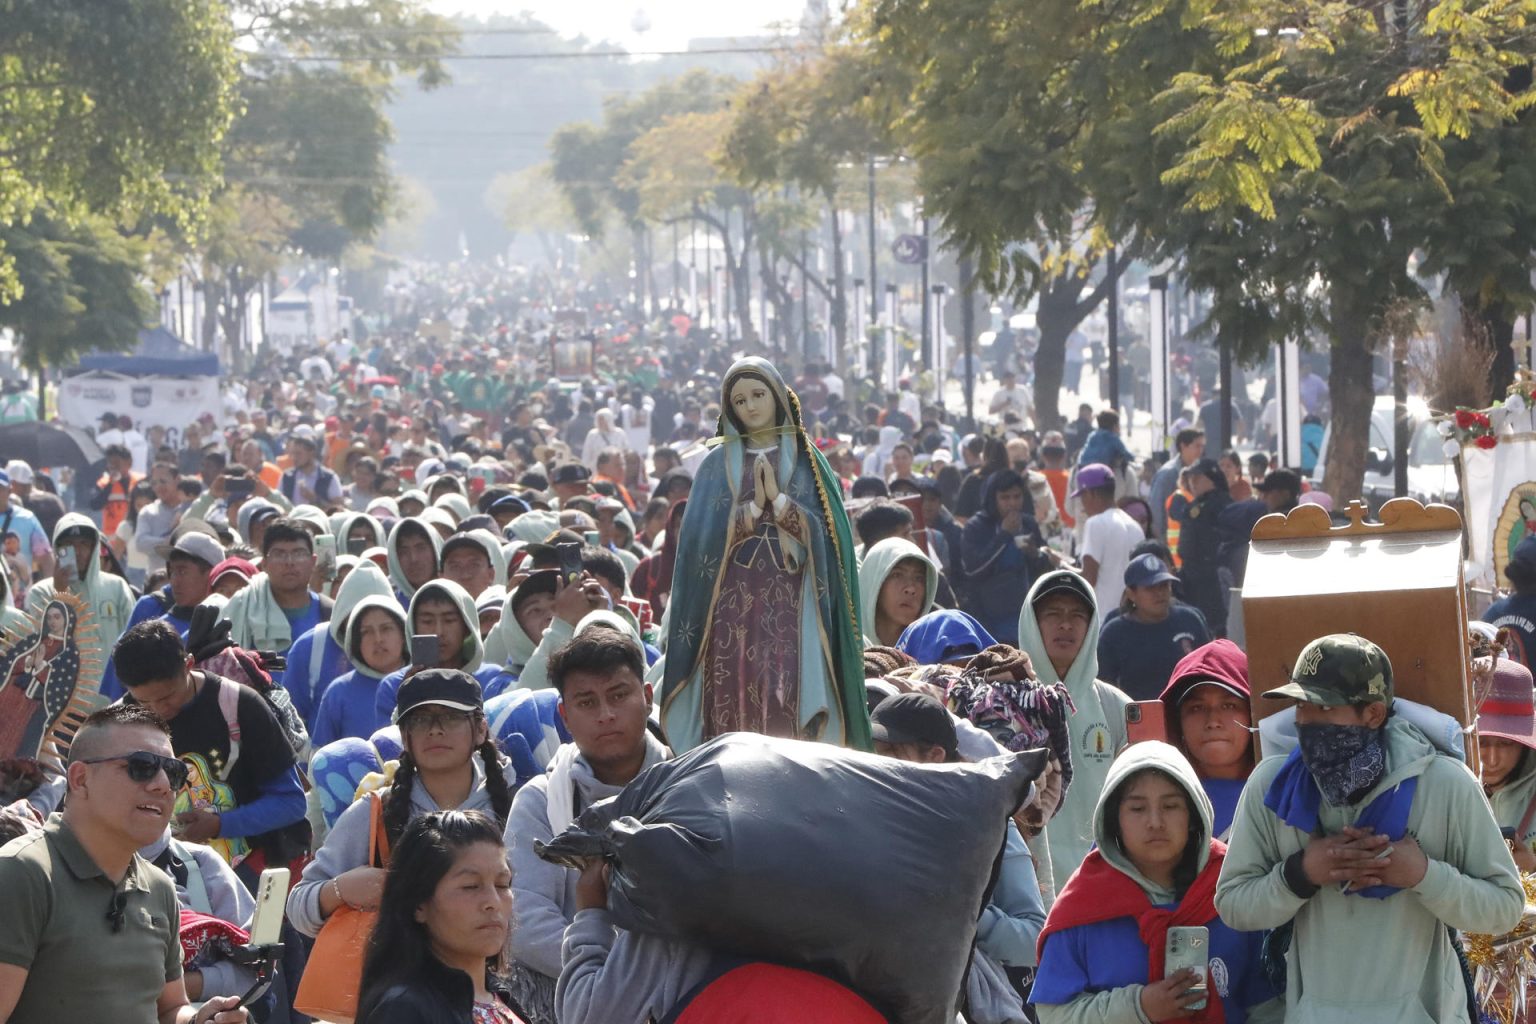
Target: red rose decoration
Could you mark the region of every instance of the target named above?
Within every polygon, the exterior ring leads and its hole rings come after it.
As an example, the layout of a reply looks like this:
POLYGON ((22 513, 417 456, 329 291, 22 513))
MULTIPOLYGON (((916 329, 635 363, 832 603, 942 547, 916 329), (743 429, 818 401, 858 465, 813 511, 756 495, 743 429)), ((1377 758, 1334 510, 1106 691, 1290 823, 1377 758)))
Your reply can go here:
POLYGON ((1455 423, 1458 428, 1462 430, 1466 430, 1470 429, 1474 421, 1472 411, 1465 409, 1458 409, 1455 414, 1455 423))
POLYGON ((1477 447, 1481 449, 1488 450, 1497 446, 1497 438, 1492 435, 1484 435, 1476 438, 1474 442, 1477 447))
POLYGON ((1485 429, 1491 429, 1491 422, 1489 416, 1483 413, 1475 413, 1473 416, 1474 422, 1479 426, 1485 429))

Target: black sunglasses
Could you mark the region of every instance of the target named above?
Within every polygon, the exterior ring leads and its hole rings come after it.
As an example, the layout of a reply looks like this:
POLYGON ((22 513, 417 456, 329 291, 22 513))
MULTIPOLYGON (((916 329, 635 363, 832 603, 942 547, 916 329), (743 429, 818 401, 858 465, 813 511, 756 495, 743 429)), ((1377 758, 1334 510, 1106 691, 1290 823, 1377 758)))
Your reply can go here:
POLYGON ((120 761, 124 763, 129 778, 136 783, 146 783, 152 781, 159 772, 163 770, 172 789, 181 790, 188 782, 189 766, 181 760, 144 751, 136 751, 128 754, 86 759, 82 759, 77 763, 96 764, 120 761))

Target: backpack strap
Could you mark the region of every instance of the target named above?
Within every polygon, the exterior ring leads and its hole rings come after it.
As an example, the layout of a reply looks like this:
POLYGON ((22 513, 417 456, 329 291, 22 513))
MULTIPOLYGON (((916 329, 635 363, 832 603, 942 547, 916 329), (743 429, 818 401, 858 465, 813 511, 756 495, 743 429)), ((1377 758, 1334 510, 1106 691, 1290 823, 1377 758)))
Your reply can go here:
POLYGON ((192 850, 180 840, 172 838, 168 847, 183 866, 186 878, 182 881, 186 890, 189 909, 204 914, 213 915, 207 884, 192 850))
POLYGON ((238 719, 238 702, 241 684, 217 675, 210 675, 211 680, 216 680, 219 688, 218 703, 227 728, 229 739, 229 753, 223 770, 220 774, 220 781, 227 781, 240 754, 241 744, 241 730, 238 719))

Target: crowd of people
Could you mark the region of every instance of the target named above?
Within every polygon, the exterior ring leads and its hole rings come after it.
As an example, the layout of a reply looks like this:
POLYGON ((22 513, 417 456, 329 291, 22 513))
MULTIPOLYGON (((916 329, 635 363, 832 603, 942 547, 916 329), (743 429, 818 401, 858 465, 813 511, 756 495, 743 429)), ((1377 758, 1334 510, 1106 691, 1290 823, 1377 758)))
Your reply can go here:
POLYGON ((11 460, 0 475, 0 628, 0 773, 16 799, 1 815, 0 1021, 297 1021, 323 1003, 319 990, 352 971, 351 1013, 359 1023, 637 1024, 668 1020, 884 1021, 880 1007, 832 977, 617 927, 607 910, 612 864, 552 864, 538 850, 650 768, 734 731, 819 741, 908 762, 938 765, 1045 746, 1052 767, 1009 825, 959 1006, 970 1023, 1476 1019, 1457 933, 1510 931, 1526 906, 1516 867, 1536 868, 1536 744, 1531 675, 1518 658, 1497 658, 1480 728, 1481 781, 1403 715, 1382 649, 1353 635, 1320 636, 1299 655, 1287 685, 1257 696, 1295 707, 1293 750, 1258 762, 1247 658, 1226 635, 1253 523, 1323 496, 1264 454, 1208 456, 1201 427, 1181 429, 1167 461, 1132 454, 1114 411, 1085 407, 1065 430, 1035 430, 1029 393, 1005 372, 985 422, 963 429, 905 379, 896 393, 872 393, 814 361, 789 378, 763 357, 735 358, 685 319, 603 332, 583 373, 560 381, 558 346, 585 340, 512 320, 496 300, 469 304, 452 343, 396 328, 268 358, 227 388, 225 419, 106 440, 101 478, 77 503, 46 468, 11 460), (281 968, 258 997, 245 949, 264 869, 289 868, 281 968), (348 962, 325 937, 357 914, 373 918, 365 958, 348 962), (1204 945, 1198 966, 1164 967, 1193 928, 1204 945), (88 698, 83 722, 64 714, 75 690, 88 698))

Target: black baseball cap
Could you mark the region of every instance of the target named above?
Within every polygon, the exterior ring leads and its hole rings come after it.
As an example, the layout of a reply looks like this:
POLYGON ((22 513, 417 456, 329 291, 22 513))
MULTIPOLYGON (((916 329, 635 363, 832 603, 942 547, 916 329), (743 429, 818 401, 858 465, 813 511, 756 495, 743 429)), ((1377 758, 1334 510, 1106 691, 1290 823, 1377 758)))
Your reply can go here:
POLYGON ((1036 607, 1048 597, 1058 593, 1069 593, 1079 598, 1092 610, 1097 609, 1097 602, 1093 591, 1082 575, 1069 570, 1058 570, 1045 577, 1031 599, 1031 608, 1036 607))
POLYGON ((563 462, 555 466, 549 481, 551 485, 560 484, 580 483, 588 481, 591 476, 590 470, 584 465, 578 462, 563 462))
POLYGON ((435 705, 465 712, 483 711, 483 693, 480 685, 474 677, 460 669, 429 668, 419 672, 403 681, 397 694, 394 722, 399 723, 409 712, 426 705, 435 705))
POLYGON ((876 706, 871 714, 871 735, 874 740, 892 744, 912 743, 927 746, 937 746, 943 749, 948 760, 954 760, 957 756, 958 741, 951 714, 931 695, 919 693, 904 693, 886 699, 876 706))

